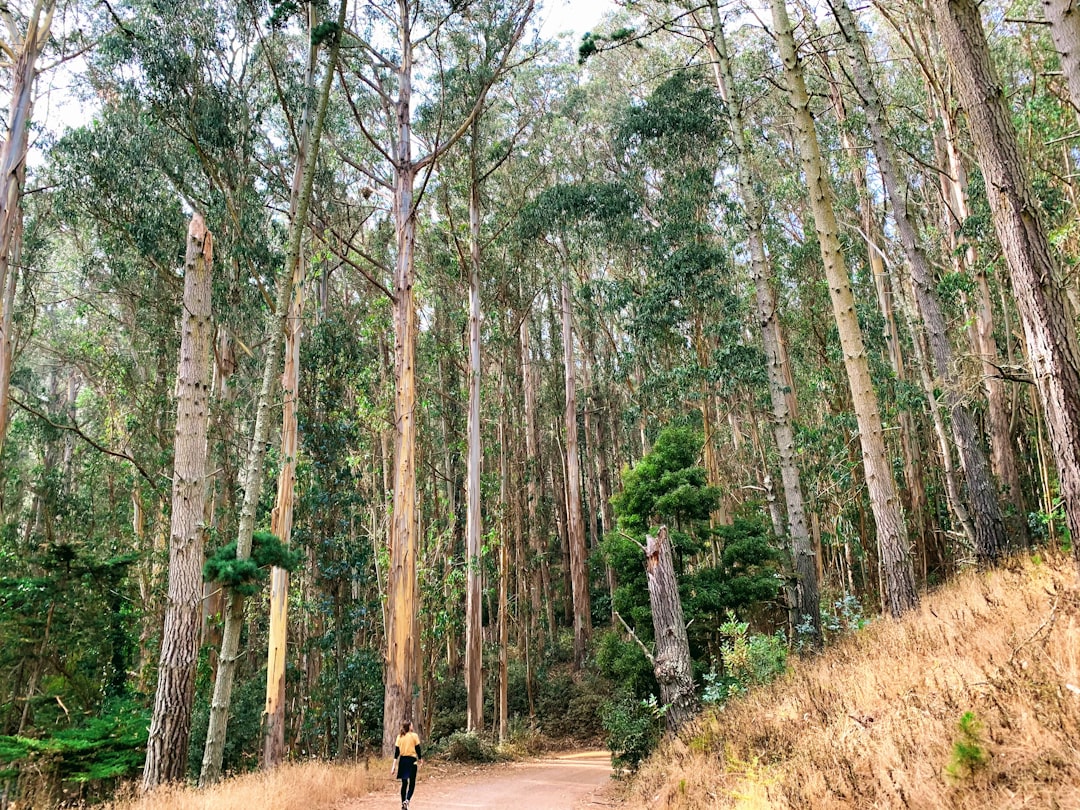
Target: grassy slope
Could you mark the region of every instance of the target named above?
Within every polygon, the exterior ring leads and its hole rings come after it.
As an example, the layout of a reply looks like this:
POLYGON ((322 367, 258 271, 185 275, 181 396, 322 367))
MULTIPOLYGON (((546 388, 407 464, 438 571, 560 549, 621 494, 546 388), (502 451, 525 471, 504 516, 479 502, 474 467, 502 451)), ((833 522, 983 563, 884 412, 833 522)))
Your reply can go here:
POLYGON ((880 620, 815 660, 796 661, 790 675, 714 714, 710 713, 646 762, 629 789, 629 808, 934 808, 1080 808, 1080 593, 1072 560, 1064 557, 1041 563, 1019 562, 989 574, 967 573, 944 589, 926 597, 921 610, 899 622, 880 620), (962 738, 958 723, 965 712, 973 712, 981 728, 981 749, 989 756, 985 765, 972 771, 955 767, 954 744, 962 738))

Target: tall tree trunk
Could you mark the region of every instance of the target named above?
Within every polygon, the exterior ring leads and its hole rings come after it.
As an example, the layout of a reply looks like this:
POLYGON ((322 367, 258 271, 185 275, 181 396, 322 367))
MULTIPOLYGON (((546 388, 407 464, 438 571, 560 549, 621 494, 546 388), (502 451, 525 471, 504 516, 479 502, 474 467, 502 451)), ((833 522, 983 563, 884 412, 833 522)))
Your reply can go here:
POLYGON ((413 631, 417 605, 417 557, 419 550, 416 508, 416 350, 417 324, 414 294, 414 255, 416 236, 414 189, 417 170, 412 157, 411 116, 412 70, 413 66, 412 11, 404 0, 399 0, 401 63, 398 68, 398 97, 396 103, 396 150, 394 170, 393 209, 396 243, 393 305, 395 389, 393 476, 393 500, 388 579, 386 640, 388 648, 384 703, 383 754, 389 756, 402 721, 413 721, 415 684, 414 673, 420 644, 413 631))
POLYGON ((569 550, 570 572, 573 603, 574 659, 576 668, 583 666, 588 639, 591 633, 591 616, 587 558, 581 502, 581 479, 578 434, 574 350, 574 338, 571 294, 569 281, 564 280, 561 289, 562 313, 562 329, 565 379, 566 481, 567 538, 569 550))
POLYGON ((871 133, 875 155, 910 271, 917 305, 925 328, 936 377, 940 380, 949 409, 951 429, 959 454, 974 522, 976 558, 981 565, 994 564, 1005 550, 1007 541, 996 489, 973 414, 963 402, 953 370, 953 354, 932 271, 919 242, 915 227, 907 213, 906 200, 890 145, 886 137, 883 108, 879 99, 856 20, 844 0, 830 0, 830 6, 846 40, 852 79, 861 98, 871 133))
POLYGON ((175 435, 168 592, 159 663, 157 687, 144 767, 143 790, 150 790, 162 784, 182 780, 186 775, 201 613, 203 551, 201 541, 201 523, 206 492, 207 433, 209 414, 210 350, 214 331, 211 314, 213 240, 200 214, 194 214, 188 231, 181 341, 177 379, 177 417, 175 435))
POLYGON ((905 523, 893 473, 886 452, 876 393, 872 383, 847 271, 839 239, 831 189, 826 177, 800 60, 796 48, 793 31, 784 0, 770 0, 790 100, 793 108, 800 153, 821 253, 843 352, 845 365, 858 425, 865 475, 876 526, 884 594, 889 612, 896 617, 917 606, 918 600, 905 523))
POLYGON ((540 471, 539 442, 536 423, 536 372, 533 362, 530 341, 530 319, 527 311, 521 319, 519 333, 525 428, 526 455, 524 472, 526 479, 526 496, 530 557, 531 587, 531 608, 530 617, 535 626, 538 653, 542 655, 545 647, 544 626, 540 619, 543 608, 542 602, 545 597, 550 601, 550 594, 545 591, 543 571, 546 558, 546 545, 541 530, 539 514, 540 482, 540 471))
MULTIPOLYGON (((293 292, 289 303, 284 348, 284 364, 282 378, 282 424, 280 452, 281 460, 275 506, 271 515, 271 533, 286 545, 290 544, 293 519, 298 442, 297 403, 299 388, 300 341, 303 307, 304 259, 299 257, 293 277, 293 292)), ((273 769, 282 763, 285 753, 285 676, 287 651, 289 571, 276 566, 271 569, 270 586, 266 694, 263 722, 263 745, 261 765, 264 769, 273 769)))
POLYGON ((944 225, 949 251, 955 257, 957 269, 970 275, 976 282, 974 300, 967 300, 969 339, 974 353, 981 361, 983 387, 987 398, 986 423, 990 441, 991 465, 1001 487, 1003 500, 1010 506, 1011 513, 1006 520, 1010 533, 1023 545, 1027 542, 1026 510, 1011 426, 1011 409, 1008 393, 1000 371, 1000 354, 994 338, 994 311, 986 269, 979 261, 976 246, 962 234, 961 228, 970 216, 967 194, 967 170, 959 147, 957 114, 937 77, 926 76, 931 99, 943 123, 943 132, 935 144, 942 169, 938 172, 944 200, 944 225))
MULTIPOLYGON (((29 15, 21 41, 14 36, 9 44, 15 52, 6 54, 10 59, 10 109, 0 153, 0 452, 2 450, 10 416, 9 389, 13 357, 12 333, 16 278, 21 249, 22 211, 21 201, 25 179, 25 165, 33 106, 33 89, 38 73, 38 60, 51 35, 51 25, 56 4, 54 0, 38 0, 29 15)), ((10 27, 14 26, 10 12, 4 11, 10 27)))
MULTIPOLYGON (((1077 340, 1075 317, 1061 284, 1060 269, 1053 258, 1037 202, 1027 179, 1005 97, 993 69, 977 4, 972 0, 932 0, 930 5, 956 80, 959 97, 967 115, 979 163, 985 178, 993 221, 1009 270, 1057 465, 1068 525, 1073 537, 1080 537, 1080 347, 1077 340)), ((1080 543, 1074 543, 1074 555, 1080 565, 1080 543)))
MULTIPOLYGON (((244 495, 237 527, 237 560, 250 557, 256 514, 262 490, 263 469, 271 422, 271 410, 278 373, 278 359, 285 345, 286 331, 290 329, 294 292, 298 296, 301 277, 301 242, 306 228, 318 155, 340 43, 339 37, 333 37, 327 68, 321 83, 309 144, 302 138, 299 145, 291 195, 289 238, 284 272, 279 279, 274 312, 270 312, 262 378, 256 406, 256 418, 242 476, 244 495)), ((199 781, 202 787, 220 780, 231 696, 244 620, 244 596, 235 592, 229 592, 218 669, 211 701, 210 716, 199 781)), ((343 25, 346 6, 344 0, 339 7, 338 24, 343 25)), ((277 695, 277 704, 284 705, 283 696, 277 695)))
POLYGON ((656 647, 653 663, 655 675, 660 687, 660 702, 667 708, 664 715, 667 728, 672 733, 676 733, 695 716, 698 706, 692 675, 692 665, 686 628, 675 572, 671 546, 666 526, 661 526, 655 536, 648 536, 645 554, 645 564, 656 647))
POLYGON ((509 606, 510 553, 509 548, 510 534, 508 524, 510 517, 510 472, 507 448, 507 423, 506 368, 504 362, 502 378, 502 398, 499 421, 500 499, 501 505, 499 561, 498 612, 498 653, 499 669, 497 714, 499 741, 506 741, 508 737, 508 685, 509 606))
POLYGON ((765 355, 772 410, 773 432, 779 458, 779 465, 787 515, 787 529, 796 581, 796 589, 793 607, 800 622, 809 620, 812 631, 811 643, 815 648, 821 646, 820 603, 815 546, 811 541, 807 527, 801 479, 795 456, 793 417, 790 407, 795 392, 787 387, 790 376, 787 353, 782 350, 781 330, 770 265, 766 254, 763 230, 765 212, 756 190, 752 157, 739 102, 731 93, 734 84, 720 12, 716 0, 711 0, 712 26, 710 43, 714 53, 714 77, 724 102, 735 151, 739 191, 743 206, 751 263, 750 268, 755 287, 757 311, 765 355))
POLYGON ((481 433, 480 412, 481 378, 480 225, 480 193, 476 159, 478 132, 474 123, 470 149, 469 221, 470 226, 468 279, 469 283, 469 388, 466 535, 466 596, 465 619, 466 644, 465 659, 465 680, 467 696, 467 730, 480 732, 483 728, 483 636, 481 601, 482 570, 481 479, 481 433))
POLYGON ((1076 0, 1041 0, 1045 16, 1050 25, 1051 38, 1060 57, 1062 70, 1067 80, 1070 99, 1076 111, 1080 113, 1080 8, 1076 4, 1076 0))

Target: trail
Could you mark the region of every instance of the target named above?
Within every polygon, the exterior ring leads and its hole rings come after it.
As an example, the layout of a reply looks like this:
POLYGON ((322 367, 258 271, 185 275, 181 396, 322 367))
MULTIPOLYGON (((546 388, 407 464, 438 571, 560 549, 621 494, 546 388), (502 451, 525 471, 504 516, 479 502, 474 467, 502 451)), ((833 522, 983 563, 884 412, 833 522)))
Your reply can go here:
MULTIPOLYGON (((470 774, 439 778, 426 779, 422 768, 410 810, 584 810, 613 805, 612 800, 603 798, 611 782, 610 755, 605 751, 588 751, 553 756, 521 763, 510 763, 482 768, 470 774)), ((399 782, 387 786, 376 793, 344 805, 342 810, 371 810, 375 808, 397 810, 399 782)))

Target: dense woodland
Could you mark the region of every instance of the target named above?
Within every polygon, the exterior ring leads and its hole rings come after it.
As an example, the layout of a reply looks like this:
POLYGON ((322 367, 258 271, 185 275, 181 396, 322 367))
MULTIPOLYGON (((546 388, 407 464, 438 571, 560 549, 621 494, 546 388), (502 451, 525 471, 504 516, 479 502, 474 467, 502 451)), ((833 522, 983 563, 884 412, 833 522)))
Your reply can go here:
POLYGON ((735 664, 814 652, 833 635, 874 615, 899 617, 956 572, 1037 545, 1065 545, 1080 529, 1080 346, 1078 340, 1080 15, 1067 1, 902 0, 898 2, 628 2, 581 42, 542 39, 534 0, 107 0, 11 0, 0 4, 7 109, 0 163, 0 779, 2 796, 104 795, 120 780, 213 782, 228 772, 305 756, 350 757, 389 746, 406 716, 434 743, 465 730, 504 740, 529 733, 586 738, 656 726, 755 681, 735 664), (669 559, 678 618, 662 617, 651 597, 653 552, 669 559), (44 125, 56 86, 87 115, 61 132, 44 125), (668 659, 661 621, 678 625, 690 663, 668 659))

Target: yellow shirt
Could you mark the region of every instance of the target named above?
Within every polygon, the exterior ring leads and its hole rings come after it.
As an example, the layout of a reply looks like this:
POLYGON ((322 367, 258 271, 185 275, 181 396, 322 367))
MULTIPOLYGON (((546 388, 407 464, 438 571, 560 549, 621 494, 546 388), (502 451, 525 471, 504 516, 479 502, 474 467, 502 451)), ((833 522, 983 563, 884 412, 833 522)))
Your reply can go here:
POLYGON ((416 758, 417 754, 417 748, 420 743, 418 735, 414 732, 409 732, 398 736, 395 743, 401 757, 411 757, 416 758))

